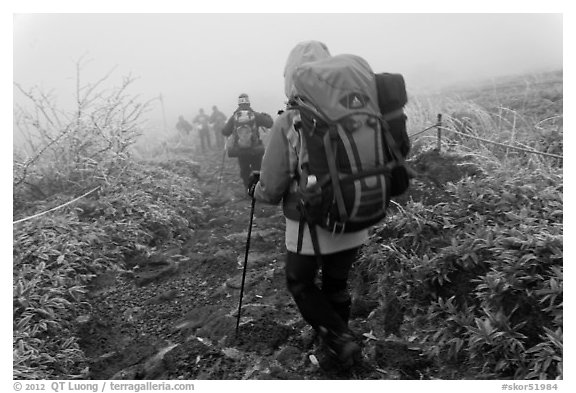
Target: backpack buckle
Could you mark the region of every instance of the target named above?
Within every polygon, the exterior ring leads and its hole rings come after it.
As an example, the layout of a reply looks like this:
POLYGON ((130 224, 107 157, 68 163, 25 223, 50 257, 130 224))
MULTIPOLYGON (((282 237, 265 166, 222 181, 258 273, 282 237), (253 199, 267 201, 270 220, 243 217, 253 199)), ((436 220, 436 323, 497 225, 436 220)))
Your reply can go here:
POLYGON ((344 222, 334 222, 332 225, 332 236, 334 236, 336 234, 340 234, 344 233, 345 227, 346 227, 346 223, 344 222))

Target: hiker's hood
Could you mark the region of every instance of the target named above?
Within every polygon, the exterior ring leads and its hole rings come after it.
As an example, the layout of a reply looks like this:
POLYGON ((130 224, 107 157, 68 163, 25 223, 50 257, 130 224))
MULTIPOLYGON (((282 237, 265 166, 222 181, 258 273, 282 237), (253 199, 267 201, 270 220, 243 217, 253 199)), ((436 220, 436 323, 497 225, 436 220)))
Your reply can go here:
POLYGON ((294 96, 295 92, 293 81, 293 75, 296 68, 302 64, 330 57, 331 56, 326 45, 319 41, 310 40, 312 41, 305 41, 298 44, 292 49, 288 57, 284 71, 285 85, 285 93, 288 98, 292 98, 294 96))

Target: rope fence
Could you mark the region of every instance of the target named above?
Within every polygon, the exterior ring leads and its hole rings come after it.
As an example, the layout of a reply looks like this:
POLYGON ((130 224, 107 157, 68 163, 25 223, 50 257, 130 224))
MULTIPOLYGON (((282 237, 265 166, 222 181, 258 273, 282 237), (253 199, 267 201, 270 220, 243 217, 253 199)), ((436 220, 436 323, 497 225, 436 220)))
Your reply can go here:
MULTIPOLYGON (((414 137, 432 129, 436 128, 437 132, 437 137, 438 149, 440 152, 441 146, 441 139, 442 131, 448 131, 461 136, 472 139, 506 148, 533 154, 535 154, 558 159, 563 159, 563 156, 519 147, 505 144, 493 141, 483 138, 460 132, 453 129, 442 126, 442 114, 438 114, 437 121, 435 124, 428 127, 413 134, 409 135, 410 138, 414 137)), ((48 210, 13 222, 13 225, 33 219, 62 208, 75 202, 91 194, 101 188, 101 186, 99 186, 68 202, 48 210)))
POLYGON ((563 156, 550 153, 542 152, 536 150, 518 147, 498 142, 493 141, 483 138, 468 134, 446 127, 442 126, 442 115, 438 113, 438 119, 437 123, 425 129, 408 136, 411 138, 420 134, 433 128, 437 128, 438 148, 439 152, 441 148, 441 136, 442 130, 451 132, 458 135, 472 139, 506 148, 533 154, 536 154, 548 157, 559 159, 563 159, 563 156))
POLYGON ((78 197, 70 201, 58 206, 43 212, 18 220, 13 222, 13 225, 16 224, 30 220, 36 218, 53 211, 57 210, 73 203, 85 197, 101 188, 101 186, 99 186, 78 197))
POLYGON ((418 135, 423 133, 433 128, 439 127, 437 126, 439 125, 435 124, 420 131, 410 135, 408 136, 411 138, 418 135))

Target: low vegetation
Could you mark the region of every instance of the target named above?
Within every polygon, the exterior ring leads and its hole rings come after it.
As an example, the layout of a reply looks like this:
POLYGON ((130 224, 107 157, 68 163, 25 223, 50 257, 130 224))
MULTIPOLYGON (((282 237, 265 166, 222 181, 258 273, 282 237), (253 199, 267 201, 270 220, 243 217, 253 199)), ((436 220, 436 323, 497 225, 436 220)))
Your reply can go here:
MULTIPOLYGON (((518 147, 562 156, 562 73, 505 81, 482 90, 447 92, 437 95, 411 97, 408 109, 411 134, 434 124, 438 113, 444 114, 442 148, 438 153, 435 130, 414 136, 410 161, 419 174, 409 193, 394 201, 389 218, 374 230, 354 270, 352 281, 354 296, 369 300, 385 317, 381 333, 418 347, 433 364, 420 377, 448 379, 563 379, 563 179, 561 159, 490 145, 449 132, 453 130, 518 147)), ((91 310, 85 295, 92 279, 105 271, 128 271, 127 261, 156 250, 182 246, 208 218, 213 207, 206 202, 198 177, 203 175, 190 160, 165 159, 175 140, 167 138, 163 146, 147 146, 148 160, 136 159, 130 153, 140 131, 146 107, 130 96, 128 79, 120 89, 98 92, 98 84, 79 90, 79 109, 67 116, 59 115, 45 96, 21 89, 36 109, 34 117, 23 109, 18 115, 27 141, 24 148, 14 148, 14 220, 20 220, 60 205, 99 185, 90 197, 43 215, 13 225, 13 374, 15 379, 56 379, 87 378, 90 364, 79 344, 76 327, 91 310)))

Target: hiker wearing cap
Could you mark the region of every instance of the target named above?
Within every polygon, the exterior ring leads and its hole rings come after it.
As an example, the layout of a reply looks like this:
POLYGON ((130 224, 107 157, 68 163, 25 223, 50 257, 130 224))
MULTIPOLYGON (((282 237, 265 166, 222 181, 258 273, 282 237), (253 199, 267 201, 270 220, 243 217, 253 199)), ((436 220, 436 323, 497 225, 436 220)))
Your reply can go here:
POLYGON ((351 304, 347 281, 350 269, 358 255, 359 249, 368 238, 368 228, 383 218, 392 191, 390 173, 395 167, 389 166, 385 148, 391 142, 382 129, 374 74, 364 60, 352 55, 331 56, 325 44, 317 41, 306 41, 297 45, 289 54, 284 71, 285 93, 289 101, 286 110, 275 120, 262 162, 261 173, 252 173, 249 192, 257 201, 272 204, 282 203, 286 219, 285 240, 287 254, 285 267, 287 287, 306 322, 311 325, 321 340, 319 355, 325 354, 340 365, 351 366, 361 350, 348 326, 351 304), (320 267, 322 271, 320 286, 315 283, 320 267))
POLYGON ((251 107, 248 94, 242 93, 238 98, 238 107, 227 121, 222 130, 222 135, 228 138, 226 149, 229 157, 237 157, 240 169, 240 176, 243 182, 244 189, 248 191, 250 172, 260 170, 261 161, 264 153, 264 145, 260 138, 259 127, 270 128, 273 123, 272 117, 268 114, 254 111, 251 107))
POLYGON ((206 150, 211 148, 210 134, 209 123, 209 116, 204 113, 204 109, 200 108, 197 116, 195 117, 193 122, 196 126, 199 134, 201 145, 202 152, 206 152, 206 150))

